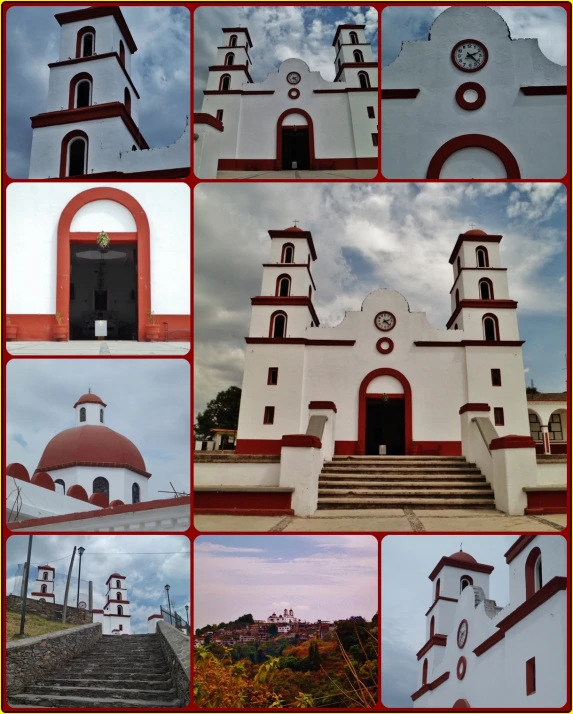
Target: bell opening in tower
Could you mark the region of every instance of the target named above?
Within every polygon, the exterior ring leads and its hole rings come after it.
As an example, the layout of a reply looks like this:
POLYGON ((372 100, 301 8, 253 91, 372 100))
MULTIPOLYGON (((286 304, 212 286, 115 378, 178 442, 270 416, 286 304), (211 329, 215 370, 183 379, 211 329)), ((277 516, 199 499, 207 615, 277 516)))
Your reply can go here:
POLYGON ((115 247, 111 246, 103 250, 92 244, 71 244, 70 284, 70 340, 92 340, 102 336, 112 340, 138 340, 137 255, 137 243, 122 243, 115 247))
POLYGON ((310 170, 310 156, 309 133, 307 126, 298 127, 290 126, 282 127, 282 170, 310 170))
POLYGON ((366 420, 365 455, 379 455, 381 446, 386 446, 386 455, 405 455, 405 402, 403 397, 377 398, 366 398, 366 420))

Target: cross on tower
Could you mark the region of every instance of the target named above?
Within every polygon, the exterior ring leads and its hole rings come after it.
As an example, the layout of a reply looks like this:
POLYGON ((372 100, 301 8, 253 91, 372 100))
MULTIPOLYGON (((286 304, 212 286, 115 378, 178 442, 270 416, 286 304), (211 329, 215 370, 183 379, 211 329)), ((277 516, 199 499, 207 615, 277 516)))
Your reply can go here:
POLYGON ((298 219, 295 219, 294 221, 294 225, 296 228, 297 223, 300 222, 298 219))
POLYGON ((474 229, 475 228, 475 224, 471 223, 470 225, 470 229, 474 229))
POLYGON ((91 393, 91 387, 88 388, 88 393, 92 394, 91 393))

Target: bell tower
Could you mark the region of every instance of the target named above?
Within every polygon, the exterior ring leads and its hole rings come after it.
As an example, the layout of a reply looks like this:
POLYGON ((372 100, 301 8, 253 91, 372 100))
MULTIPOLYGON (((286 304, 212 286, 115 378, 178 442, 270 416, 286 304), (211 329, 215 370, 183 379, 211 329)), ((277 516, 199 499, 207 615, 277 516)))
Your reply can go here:
POLYGON ((29 178, 63 178, 90 175, 104 172, 117 163, 118 154, 129 150, 149 148, 138 128, 138 110, 139 94, 131 78, 131 60, 137 48, 120 8, 116 6, 93 7, 60 13, 55 16, 61 27, 59 59, 49 64, 50 72, 46 112, 31 117, 33 131, 29 178))
POLYGON ((345 82, 351 87, 367 89, 368 88, 377 88, 378 84, 377 64, 374 60, 371 44, 366 41, 365 32, 365 25, 342 24, 338 26, 333 42, 336 51, 335 60, 335 81, 345 82))
POLYGON ((48 602, 54 604, 55 602, 54 585, 55 573, 55 569, 47 564, 43 566, 38 566, 38 574, 34 586, 34 590, 29 597, 35 600, 48 602))
POLYGON ((107 406, 98 396, 92 393, 90 388, 87 394, 82 395, 74 405, 74 409, 76 412, 76 426, 95 425, 105 425, 105 417, 104 413, 107 406))
POLYGON ((234 28, 223 28, 223 41, 221 46, 217 47, 217 55, 216 64, 210 66, 207 84, 207 91, 229 91, 240 90, 243 84, 252 82, 249 70, 252 64, 249 54, 249 50, 253 45, 247 28, 238 27, 234 28))
POLYGON ((105 634, 120 635, 127 635, 131 634, 130 623, 131 616, 129 610, 130 603, 128 597, 125 583, 126 577, 114 572, 108 579, 106 583, 108 587, 106 595, 106 602, 103 613, 105 634))

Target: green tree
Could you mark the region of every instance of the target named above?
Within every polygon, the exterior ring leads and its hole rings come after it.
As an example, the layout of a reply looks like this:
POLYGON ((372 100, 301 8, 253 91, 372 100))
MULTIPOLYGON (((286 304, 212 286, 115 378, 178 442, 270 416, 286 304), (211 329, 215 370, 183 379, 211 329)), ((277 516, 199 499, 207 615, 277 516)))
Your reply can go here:
POLYGON ((238 424, 238 420, 241 395, 241 388, 233 386, 225 390, 218 393, 216 397, 207 404, 205 410, 197 415, 195 427, 195 434, 197 439, 204 439, 209 437, 213 429, 219 428, 228 429, 236 429, 238 424))
POLYGON ((278 633, 278 629, 277 624, 273 623, 268 627, 267 632, 269 636, 276 636, 278 633))
POLYGON ((321 658, 319 650, 318 643, 316 640, 312 640, 309 645, 308 664, 308 669, 312 671, 319 671, 321 664, 321 658))

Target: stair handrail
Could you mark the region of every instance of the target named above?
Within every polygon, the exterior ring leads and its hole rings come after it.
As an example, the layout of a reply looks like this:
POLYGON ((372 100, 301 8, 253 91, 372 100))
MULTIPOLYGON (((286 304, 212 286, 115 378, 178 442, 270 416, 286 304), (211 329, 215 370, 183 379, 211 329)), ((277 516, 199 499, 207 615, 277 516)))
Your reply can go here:
POLYGON ((475 424, 478 429, 479 432, 490 455, 491 457, 491 452, 489 444, 482 429, 482 428, 476 418, 474 416, 471 421, 475 424))

